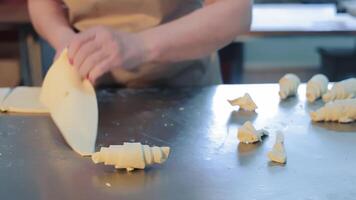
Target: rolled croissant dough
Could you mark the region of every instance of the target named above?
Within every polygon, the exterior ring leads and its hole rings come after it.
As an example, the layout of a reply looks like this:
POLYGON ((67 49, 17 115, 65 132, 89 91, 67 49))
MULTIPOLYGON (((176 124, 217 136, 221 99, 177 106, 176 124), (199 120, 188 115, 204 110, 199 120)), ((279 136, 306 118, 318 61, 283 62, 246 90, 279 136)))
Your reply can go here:
POLYGON ((331 121, 343 123, 350 123, 356 120, 356 99, 339 99, 341 100, 337 100, 326 103, 325 106, 315 111, 310 113, 311 119, 318 122, 321 121, 331 121))
POLYGON ((347 99, 354 98, 356 95, 356 78, 351 78, 335 83, 331 89, 332 90, 330 90, 322 96, 322 98, 324 102, 328 102, 339 99, 347 99))
POLYGON ((325 75, 321 74, 316 74, 318 75, 314 75, 307 83, 306 94, 307 99, 309 102, 313 102, 319 98, 324 94, 326 93, 328 89, 328 85, 329 81, 327 77, 325 75))
POLYGON ((279 80, 279 83, 280 88, 279 95, 282 100, 283 100, 289 97, 289 96, 293 96, 297 94, 299 85, 300 84, 300 80, 298 76, 294 74, 289 73, 285 75, 279 80))
POLYGON ((159 147, 155 146, 151 147, 147 145, 143 145, 140 143, 125 143, 122 145, 111 145, 108 147, 102 147, 100 151, 93 154, 92 159, 94 163, 99 163, 103 162, 106 165, 114 165, 118 169, 127 169, 127 171, 131 171, 135 169, 143 169, 147 166, 149 166, 155 163, 160 164, 166 161, 169 155, 170 149, 169 147, 159 147))
POLYGON ((12 90, 10 94, 6 97, 2 104, 2 110, 9 112, 30 113, 47 113, 50 111, 40 102, 39 98, 41 90, 41 88, 37 87, 16 87, 16 88, 12 90))
POLYGON ((94 152, 97 133, 98 121, 98 111, 96 95, 93 87, 87 79, 83 81, 77 71, 69 63, 67 55, 67 50, 65 49, 51 67, 46 76, 42 88, 42 92, 40 96, 41 102, 48 107, 52 118, 60 130, 65 139, 72 148, 78 153, 83 156, 91 155, 94 152))

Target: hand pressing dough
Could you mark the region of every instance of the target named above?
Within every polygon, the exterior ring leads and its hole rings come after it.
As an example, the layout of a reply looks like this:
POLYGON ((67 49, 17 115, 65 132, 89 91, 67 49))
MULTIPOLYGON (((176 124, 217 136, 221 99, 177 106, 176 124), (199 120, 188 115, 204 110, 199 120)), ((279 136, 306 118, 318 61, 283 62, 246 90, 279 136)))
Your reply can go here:
POLYGON ((289 96, 293 96, 297 94, 299 85, 300 83, 300 79, 295 74, 291 74, 289 73, 282 77, 279 81, 280 90, 279 93, 280 98, 283 100, 289 97, 289 96))
POLYGON ((105 165, 114 165, 118 169, 127 169, 127 171, 131 171, 135 169, 143 169, 147 166, 151 165, 155 163, 161 164, 165 162, 169 155, 170 151, 170 147, 156 147, 158 146, 150 147, 147 145, 143 145, 140 143, 125 143, 122 145, 111 145, 108 147, 102 147, 100 151, 93 154, 92 157, 93 162, 97 164, 98 163, 104 162, 105 165))
POLYGON ((272 149, 267 155, 268 157, 271 161, 283 164, 287 163, 286 162, 286 154, 284 146, 284 135, 280 132, 278 132, 276 136, 276 140, 274 145, 272 149))
POLYGON ((8 96, 5 99, 2 104, 2 110, 9 112, 28 113, 48 113, 49 111, 40 101, 39 96, 40 98, 41 88, 37 87, 16 87, 16 88, 12 90, 8 96))
POLYGON ((5 111, 3 107, 2 108, 2 104, 3 102, 10 92, 10 88, 0 88, 0 111, 3 112, 5 111))
POLYGON ((315 75, 309 80, 307 84, 306 95, 307 99, 309 102, 313 102, 317 99, 321 97, 324 93, 326 93, 328 89, 328 85, 329 81, 327 77, 325 75, 321 74, 316 74, 318 75, 315 75))
POLYGON ((356 120, 356 99, 345 99, 341 100, 337 100, 330 102, 326 103, 324 107, 321 108, 314 112, 310 112, 311 119, 314 121, 334 121, 342 123, 348 123, 352 122, 356 120))
POLYGON ((245 93, 245 95, 236 99, 232 100, 228 100, 229 103, 233 106, 238 106, 242 109, 249 111, 255 111, 257 108, 257 106, 248 93, 245 93))
POLYGON ((69 63, 67 55, 67 50, 65 49, 51 67, 46 76, 44 81, 40 98, 44 105, 48 106, 52 118, 60 130, 65 139, 72 148, 82 156, 90 155, 94 152, 97 133, 98 121, 98 111, 96 95, 93 87, 87 79, 83 81, 75 69, 69 63))
POLYGON ((238 130, 238 132, 237 136, 240 142, 248 144, 258 142, 262 140, 262 136, 267 135, 269 134, 266 131, 262 130, 256 130, 250 121, 246 121, 238 130))
POLYGON ((347 99, 351 98, 356 97, 356 78, 351 78, 335 83, 332 88, 333 89, 329 90, 326 94, 324 94, 322 98, 323 98, 324 102, 327 102, 338 99, 347 99))

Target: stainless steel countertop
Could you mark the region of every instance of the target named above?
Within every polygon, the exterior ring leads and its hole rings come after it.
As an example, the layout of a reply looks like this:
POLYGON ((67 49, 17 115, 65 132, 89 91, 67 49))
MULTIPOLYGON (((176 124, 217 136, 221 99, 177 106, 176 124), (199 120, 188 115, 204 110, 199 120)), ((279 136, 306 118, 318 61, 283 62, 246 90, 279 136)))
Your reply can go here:
POLYGON ((305 99, 305 84, 299 90, 299 96, 280 102, 278 95, 278 87, 275 83, 263 85, 236 85, 189 89, 171 90, 150 89, 142 90, 120 90, 116 91, 104 90, 98 92, 100 118, 97 143, 97 147, 136 141, 152 145, 167 145, 171 147, 171 154, 166 163, 130 173, 115 170, 111 167, 93 164, 90 158, 81 157, 69 148, 49 116, 33 115, 5 114, 0 115, 0 199, 49 199, 53 200, 68 199, 227 199, 356 199, 356 124, 318 123, 311 123, 308 112, 322 106, 321 100, 314 104, 308 104, 305 99), (250 145, 239 144, 236 135, 237 129, 247 120, 251 120, 257 128, 267 128, 271 134, 261 143, 250 145), (273 144, 276 130, 282 130, 285 135, 285 145, 288 158, 286 165, 280 165, 269 162, 266 155, 273 144), (227 103, 226 99, 241 96, 247 91, 258 104, 257 114, 235 110, 227 103))

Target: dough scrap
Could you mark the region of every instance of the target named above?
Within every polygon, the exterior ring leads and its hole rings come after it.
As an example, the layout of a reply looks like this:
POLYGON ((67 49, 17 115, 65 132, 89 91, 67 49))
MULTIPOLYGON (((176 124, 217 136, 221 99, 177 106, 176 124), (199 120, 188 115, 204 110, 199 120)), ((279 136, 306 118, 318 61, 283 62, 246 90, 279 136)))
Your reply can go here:
POLYGON ((159 147, 155 146, 151 147, 147 145, 143 145, 140 143, 125 143, 122 145, 111 145, 108 147, 102 147, 99 152, 94 153, 92 156, 92 160, 95 164, 103 162, 106 165, 114 165, 116 169, 126 169, 127 171, 131 171, 135 169, 142 169, 155 163, 160 164, 164 163, 167 159, 169 155, 170 151, 170 147, 159 147))
POLYGON ((330 90, 325 94, 322 96, 324 102, 329 102, 338 99, 348 99, 356 97, 356 78, 351 78, 338 82, 334 84, 331 90, 330 90))
POLYGON ((256 130, 250 121, 246 121, 238 130, 238 132, 237 137, 241 143, 244 143, 249 144, 258 142, 262 140, 262 136, 267 135, 268 135, 268 132, 264 130, 256 130))
POLYGON ((343 123, 348 123, 352 122, 356 120, 356 99, 343 99, 341 100, 337 100, 330 102, 326 103, 324 107, 321 108, 314 112, 311 112, 310 114, 312 121, 317 121, 315 122, 324 121, 333 121, 343 123))
POLYGON ((289 73, 285 75, 279 80, 280 92, 279 90, 279 95, 282 100, 286 99, 290 96, 293 96, 297 94, 299 85, 300 84, 300 80, 298 76, 294 74, 289 73))
POLYGON ((284 137, 283 133, 279 132, 278 132, 276 136, 275 144, 274 145, 272 149, 267 155, 268 157, 271 161, 283 164, 285 164, 287 159, 285 150, 284 145, 284 137))
POLYGON ((0 111, 3 112, 6 110, 4 109, 2 104, 6 97, 7 97, 11 90, 10 88, 0 88, 0 111))
POLYGON ((313 102, 327 92, 329 80, 328 79, 325 75, 321 74, 316 74, 318 75, 315 75, 309 80, 307 84, 306 95, 307 99, 309 102, 313 102))
POLYGON ((238 106, 242 109, 249 111, 255 111, 257 108, 257 106, 248 93, 245 93, 245 95, 236 99, 232 100, 228 100, 229 103, 233 106, 238 106))
POLYGON ((47 74, 44 81, 40 98, 41 102, 49 108, 51 116, 55 123, 57 125, 68 144, 78 153, 83 156, 90 155, 95 152, 95 143, 97 134, 98 122, 98 108, 96 96, 94 88, 88 80, 83 81, 73 66, 70 65, 67 55, 67 49, 65 49, 57 60, 53 64, 47 74))
POLYGON ((23 86, 21 87, 17 87, 13 89, 7 97, 6 97, 1 106, 3 111, 11 112, 26 113, 48 113, 49 111, 40 101, 39 97, 41 92, 41 88, 39 87, 27 87, 23 86))

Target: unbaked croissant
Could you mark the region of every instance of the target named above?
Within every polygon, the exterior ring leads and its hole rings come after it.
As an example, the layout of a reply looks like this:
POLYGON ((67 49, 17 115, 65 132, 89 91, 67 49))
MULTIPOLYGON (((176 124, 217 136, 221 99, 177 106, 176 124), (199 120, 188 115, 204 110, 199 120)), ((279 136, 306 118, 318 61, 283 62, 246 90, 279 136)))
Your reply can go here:
POLYGON ((94 163, 99 163, 104 162, 105 165, 114 165, 118 169, 126 169, 129 171, 136 169, 143 169, 147 166, 151 165, 155 163, 161 164, 166 161, 169 155, 170 151, 170 147, 159 147, 155 146, 151 147, 147 145, 143 145, 140 143, 125 143, 122 145, 111 145, 108 147, 102 147, 100 151, 93 154, 92 159, 94 163))
POLYGON ((333 89, 329 90, 326 94, 324 94, 322 98, 323 98, 324 102, 327 102, 338 99, 347 99, 351 98, 356 97, 356 78, 351 78, 335 83, 332 88, 333 89))
POLYGON ((315 75, 308 81, 306 91, 306 95, 307 99, 309 102, 313 102, 317 99, 321 97, 324 93, 326 93, 328 89, 328 85, 329 81, 327 77, 325 75, 321 74, 316 74, 318 75, 315 75))
POLYGON ((311 119, 314 121, 334 121, 342 123, 349 123, 355 120, 356 120, 356 99, 345 99, 341 100, 337 100, 330 102, 326 103, 324 107, 321 108, 314 112, 310 112, 311 119))
POLYGON ((290 96, 296 95, 298 91, 298 87, 300 83, 300 79, 294 74, 289 73, 284 76, 279 80, 279 84, 280 88, 279 95, 282 100, 287 98, 290 96))
POLYGON ((236 99, 232 100, 228 100, 229 103, 233 106, 239 106, 241 109, 249 111, 253 111, 258 108, 257 107, 257 106, 248 93, 245 93, 245 95, 236 99))

